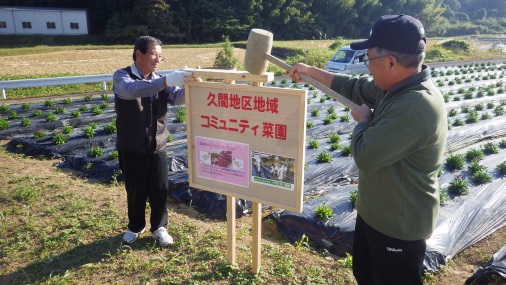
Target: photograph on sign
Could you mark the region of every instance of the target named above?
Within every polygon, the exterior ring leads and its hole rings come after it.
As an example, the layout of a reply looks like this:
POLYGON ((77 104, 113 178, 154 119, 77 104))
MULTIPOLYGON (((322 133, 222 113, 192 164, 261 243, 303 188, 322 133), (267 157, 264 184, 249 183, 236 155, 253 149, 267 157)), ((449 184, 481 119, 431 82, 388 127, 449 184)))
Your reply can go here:
POLYGON ((294 191, 295 163, 295 159, 278 155, 252 151, 252 171, 251 182, 277 187, 279 188, 294 191))
POLYGON ((249 146, 246 144, 209 138, 197 136, 195 137, 196 153, 199 159, 196 160, 197 164, 197 176, 217 181, 219 181, 244 187, 249 187, 249 164, 245 162, 249 161, 249 146))

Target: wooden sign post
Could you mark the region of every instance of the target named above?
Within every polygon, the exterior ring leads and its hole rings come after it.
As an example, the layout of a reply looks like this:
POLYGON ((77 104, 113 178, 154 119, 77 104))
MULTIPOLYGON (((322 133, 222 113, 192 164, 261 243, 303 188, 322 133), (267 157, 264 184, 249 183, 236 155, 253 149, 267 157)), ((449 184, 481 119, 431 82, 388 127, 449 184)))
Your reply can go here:
POLYGON ((301 89, 262 87, 262 82, 273 81, 273 73, 256 75, 241 71, 205 70, 191 70, 194 77, 221 79, 226 83, 186 81, 186 93, 189 186, 226 195, 227 199, 227 260, 231 265, 236 263, 235 249, 236 245, 236 224, 235 199, 239 198, 253 202, 252 209, 253 222, 252 267, 253 273, 259 273, 261 261, 261 206, 264 204, 298 212, 302 212, 305 136, 306 102, 306 91, 301 89), (235 84, 236 80, 251 82, 251 86, 243 84, 235 84))

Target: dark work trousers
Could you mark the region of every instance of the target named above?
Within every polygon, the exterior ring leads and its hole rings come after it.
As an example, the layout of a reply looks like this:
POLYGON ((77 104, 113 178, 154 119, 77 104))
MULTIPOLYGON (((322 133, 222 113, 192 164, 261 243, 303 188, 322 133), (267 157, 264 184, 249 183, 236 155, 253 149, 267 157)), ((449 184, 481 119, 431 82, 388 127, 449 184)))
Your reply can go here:
POLYGON ((353 273, 359 285, 422 285, 421 277, 426 247, 425 240, 406 241, 393 238, 385 235, 377 231, 371 227, 357 214, 353 248, 353 273))
POLYGON ((146 223, 145 217, 146 201, 148 199, 151 210, 150 220, 151 232, 155 231, 160 227, 166 227, 168 220, 167 208, 168 184, 168 179, 167 158, 165 150, 158 153, 148 153, 146 154, 133 152, 119 151, 119 161, 120 167, 125 178, 125 186, 127 194, 128 217, 129 221, 128 226, 129 230, 136 233, 141 231, 145 227, 146 223))

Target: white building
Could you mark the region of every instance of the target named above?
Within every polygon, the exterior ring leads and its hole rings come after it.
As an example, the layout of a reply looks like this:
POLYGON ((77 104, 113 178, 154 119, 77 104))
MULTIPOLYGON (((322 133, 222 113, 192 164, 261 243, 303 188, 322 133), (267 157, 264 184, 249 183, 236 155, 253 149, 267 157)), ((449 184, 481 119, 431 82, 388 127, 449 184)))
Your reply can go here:
POLYGON ((7 34, 28 35, 32 34, 45 35, 81 35, 88 34, 88 24, 87 9, 44 8, 40 7, 24 7, 0 6, 0 34, 7 34))

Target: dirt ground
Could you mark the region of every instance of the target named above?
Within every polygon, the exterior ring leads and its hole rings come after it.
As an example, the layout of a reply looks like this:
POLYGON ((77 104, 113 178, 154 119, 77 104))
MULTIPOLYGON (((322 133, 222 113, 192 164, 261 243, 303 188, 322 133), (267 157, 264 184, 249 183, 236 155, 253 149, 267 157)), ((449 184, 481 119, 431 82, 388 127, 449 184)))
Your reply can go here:
MULTIPOLYGON (((132 50, 128 49, 84 50, 77 49, 72 51, 61 51, 53 53, 37 54, 33 54, 18 56, 10 56, 0 57, 0 78, 4 75, 47 75, 65 73, 77 73, 89 75, 94 74, 111 74, 118 69, 132 64, 132 50)), ((221 48, 174 48, 172 49, 163 49, 163 53, 165 60, 161 65, 160 70, 168 70, 175 69, 185 66, 192 68, 199 66, 203 68, 212 67, 217 54, 221 48)), ((234 49, 234 54, 239 60, 239 62, 243 62, 245 51, 244 49, 234 49)))
MULTIPOLYGON (((32 75, 66 73, 95 74, 111 74, 119 68, 132 64, 132 50, 128 49, 98 50, 78 50, 32 55, 0 57, 0 78, 4 75, 32 75)), ((426 284, 464 284, 466 279, 471 276, 478 267, 485 265, 486 261, 506 243, 506 228, 504 228, 467 249, 452 260, 449 267, 436 274, 436 276, 426 284)), ((216 55, 220 48, 185 48, 181 49, 164 49, 163 53, 166 58, 160 70, 175 69, 185 65, 192 68, 197 66, 212 67, 216 55)), ((58 170, 47 162, 47 167, 41 167, 41 162, 31 164, 28 160, 12 160, 8 163, 23 164, 13 168, 23 170, 29 173, 39 173, 43 171, 48 171, 47 175, 54 175, 58 170)), ((245 50, 234 49, 235 56, 242 62, 244 57, 245 50)), ((506 284, 505 280, 485 283, 491 285, 506 284)))

